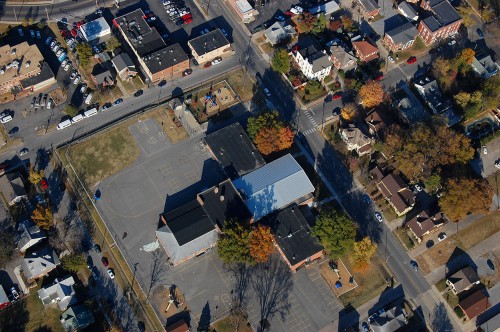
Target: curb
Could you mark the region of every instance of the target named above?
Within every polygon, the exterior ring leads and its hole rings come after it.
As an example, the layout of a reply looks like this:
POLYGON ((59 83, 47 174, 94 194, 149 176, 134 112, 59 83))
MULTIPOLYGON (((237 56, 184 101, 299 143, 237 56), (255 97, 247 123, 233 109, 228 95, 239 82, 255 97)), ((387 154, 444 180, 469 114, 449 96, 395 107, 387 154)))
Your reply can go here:
POLYGON ((49 0, 45 1, 26 1, 22 2, 12 1, 0 1, 0 3, 5 4, 5 6, 13 7, 32 6, 41 6, 52 5, 56 2, 53 0, 49 0))

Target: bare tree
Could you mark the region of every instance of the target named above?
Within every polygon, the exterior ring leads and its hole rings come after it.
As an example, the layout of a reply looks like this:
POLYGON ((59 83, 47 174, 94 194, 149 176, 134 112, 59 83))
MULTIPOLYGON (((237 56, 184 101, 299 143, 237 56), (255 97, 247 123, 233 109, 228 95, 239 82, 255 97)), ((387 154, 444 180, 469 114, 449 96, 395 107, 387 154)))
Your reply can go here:
POLYGON ((152 289, 163 281, 165 277, 168 270, 167 258, 163 250, 155 250, 153 253, 153 259, 151 271, 151 276, 150 283, 148 291, 148 295, 147 298, 149 299, 152 289))
POLYGON ((442 302, 435 306, 433 318, 431 324, 431 325, 434 331, 439 332, 451 332, 453 331, 453 327, 447 313, 447 311, 444 304, 442 302))

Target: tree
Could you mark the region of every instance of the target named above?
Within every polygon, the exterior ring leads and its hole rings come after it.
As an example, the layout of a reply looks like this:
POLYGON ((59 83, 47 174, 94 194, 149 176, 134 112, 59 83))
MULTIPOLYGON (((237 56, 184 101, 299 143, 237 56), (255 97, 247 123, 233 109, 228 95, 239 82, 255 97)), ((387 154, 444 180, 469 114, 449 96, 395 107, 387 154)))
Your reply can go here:
POLYGON ((475 52, 474 50, 469 48, 464 48, 466 49, 463 49, 459 56, 456 58, 457 64, 458 66, 471 65, 473 61, 475 56, 475 52))
POLYGON ((462 23, 465 27, 469 27, 474 25, 475 22, 473 18, 473 11, 472 9, 467 3, 461 2, 461 5, 456 8, 458 12, 462 18, 462 23))
POLYGON ((495 75, 487 79, 483 84, 482 93, 483 97, 482 101, 483 107, 488 110, 495 109, 499 105, 500 101, 500 75, 495 75))
POLYGON ((87 43, 78 42, 76 47, 76 51, 78 56, 78 60, 81 65, 84 66, 88 65, 93 54, 91 46, 87 43))
POLYGON ((476 116, 481 109, 483 100, 481 91, 477 90, 471 94, 463 91, 459 93, 454 96, 455 103, 461 108, 465 115, 466 119, 470 119, 476 116))
POLYGON ((249 244, 250 254, 256 263, 262 263, 268 261, 269 257, 273 253, 275 249, 272 236, 270 227, 260 224, 251 231, 250 235, 249 244))
POLYGON ((457 68, 453 65, 451 61, 440 57, 436 59, 433 63, 432 68, 432 72, 434 76, 437 80, 441 89, 447 91, 451 89, 455 82, 457 74, 457 68))
POLYGON ((51 210, 49 207, 45 207, 41 204, 38 204, 36 208, 32 213, 31 219, 41 228, 48 230, 53 224, 53 215, 51 210))
POLYGON ((42 170, 36 171, 33 166, 31 166, 29 172, 29 176, 28 178, 30 183, 34 184, 32 185, 37 185, 42 179, 44 176, 44 171, 42 170))
POLYGON ((86 259, 84 254, 71 254, 65 256, 61 258, 61 262, 63 269, 69 272, 77 273, 79 270, 86 267, 86 259))
POLYGON ((68 115, 69 116, 73 117, 77 115, 79 110, 78 109, 77 107, 72 104, 68 104, 64 109, 64 113, 68 115))
POLYGON ((261 129, 255 138, 254 142, 257 148, 262 154, 267 155, 279 151, 290 148, 293 143, 294 135, 289 126, 279 128, 273 127, 266 127, 261 129))
POLYGON ((356 117, 358 114, 358 112, 357 105, 353 103, 348 103, 344 105, 341 111, 341 115, 344 120, 348 122, 353 122, 356 117))
POLYGON ((281 122, 279 119, 279 113, 275 111, 267 112, 260 115, 256 117, 249 117, 247 124, 247 132, 250 137, 253 141, 262 128, 278 128, 281 126, 281 122))
POLYGON ((311 31, 311 32, 315 33, 319 33, 323 32, 326 28, 326 18, 324 14, 320 14, 320 15, 317 19, 316 23, 314 27, 311 31))
POLYGON ((299 31, 302 33, 308 33, 312 31, 317 25, 318 18, 310 13, 303 13, 301 14, 300 14, 297 20, 298 28, 299 26, 299 31))
POLYGON ((352 30, 354 27, 354 21, 349 16, 345 15, 344 15, 340 17, 342 24, 344 30, 348 32, 352 30))
POLYGON ((379 82, 371 81, 366 84, 362 86, 359 92, 360 97, 364 107, 367 108, 371 108, 377 106, 383 102, 384 96, 384 92, 382 86, 379 82))
POLYGON ((322 91, 322 87, 321 83, 317 80, 310 80, 306 85, 305 90, 306 94, 311 95, 315 95, 321 92, 322 91))
POLYGON ((319 238, 326 251, 331 258, 337 258, 342 255, 347 251, 352 249, 356 234, 356 227, 352 221, 345 215, 332 210, 328 210, 321 213, 317 219, 315 225, 312 229, 312 234, 319 238))
POLYGON ((274 52, 271 64, 273 70, 280 73, 285 73, 289 72, 290 68, 290 59, 288 54, 286 50, 284 49, 279 49, 274 52))
POLYGON ((2 227, 2 231, 0 233, 0 267, 4 267, 10 260, 13 254, 16 247, 16 234, 12 230, 6 229, 2 227))
POLYGON ((437 191, 441 186, 441 176, 438 174, 432 174, 428 177, 427 177, 423 180, 424 184, 428 191, 433 192, 437 191))
POLYGON ((115 50, 115 49, 120 47, 121 46, 121 42, 116 37, 112 36, 106 43, 107 50, 111 52, 115 50))
POLYGON ((230 220, 225 222, 223 229, 223 234, 220 235, 218 242, 217 249, 219 257, 226 263, 253 263, 253 259, 250 253, 249 239, 250 239, 250 228, 236 221, 230 220))
POLYGON ((372 242, 369 237, 365 237, 360 241, 354 243, 354 251, 353 255, 355 268, 359 271, 365 271, 368 266, 369 262, 371 258, 375 253, 377 249, 377 244, 372 242))
POLYGON ((469 213, 477 213, 489 210, 492 202, 493 190, 487 181, 480 179, 474 179, 463 178, 459 179, 450 179, 446 182, 444 192, 439 201, 439 205, 443 211, 450 220, 457 221, 461 220, 469 213))
POLYGON ((27 18, 23 18, 22 22, 22 26, 25 27, 27 27, 29 24, 29 20, 27 18))

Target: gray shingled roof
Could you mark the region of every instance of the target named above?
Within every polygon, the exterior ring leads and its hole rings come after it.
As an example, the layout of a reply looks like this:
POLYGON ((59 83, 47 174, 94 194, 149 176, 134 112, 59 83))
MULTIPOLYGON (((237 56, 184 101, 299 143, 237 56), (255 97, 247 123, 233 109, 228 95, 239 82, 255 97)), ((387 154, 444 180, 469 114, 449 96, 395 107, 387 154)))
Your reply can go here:
POLYGON ((386 33, 393 41, 396 45, 401 44, 405 44, 415 39, 418 33, 417 29, 416 29, 412 23, 406 22, 406 23, 387 32, 386 33))

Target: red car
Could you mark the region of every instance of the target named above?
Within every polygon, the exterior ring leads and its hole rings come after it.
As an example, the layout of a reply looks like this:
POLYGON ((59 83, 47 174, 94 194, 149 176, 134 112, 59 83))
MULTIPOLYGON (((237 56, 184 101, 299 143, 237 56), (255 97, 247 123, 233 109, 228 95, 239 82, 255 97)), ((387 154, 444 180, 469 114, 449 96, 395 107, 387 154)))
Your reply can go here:
POLYGON ((42 179, 40 183, 40 185, 43 190, 47 190, 49 186, 47 181, 45 180, 47 179, 42 179))
POLYGON ((408 64, 412 64, 416 62, 417 58, 415 56, 411 56, 407 61, 408 64))
POLYGON ((109 262, 107 258, 103 256, 101 259, 101 261, 105 268, 106 267, 109 265, 109 262))
POLYGON ((375 76, 374 80, 379 81, 384 77, 384 75, 380 75, 376 77, 375 76))
POLYGON ((299 50, 299 46, 298 45, 294 45, 292 48, 293 53, 294 52, 297 52, 299 50))
POLYGON ((71 30, 71 34, 73 37, 77 37, 78 35, 77 29, 76 28, 71 30))
POLYGON ((64 38, 66 38, 71 36, 71 32, 68 30, 65 30, 61 31, 61 36, 64 38))
POLYGON ((339 93, 337 93, 333 95, 333 100, 338 100, 342 98, 342 95, 339 93))

